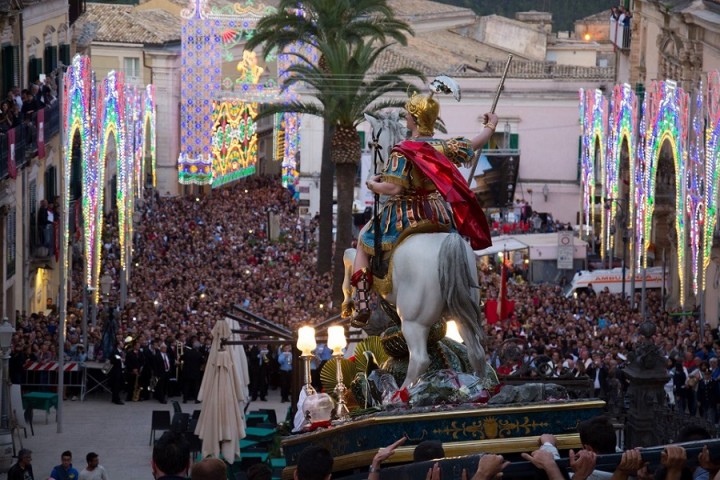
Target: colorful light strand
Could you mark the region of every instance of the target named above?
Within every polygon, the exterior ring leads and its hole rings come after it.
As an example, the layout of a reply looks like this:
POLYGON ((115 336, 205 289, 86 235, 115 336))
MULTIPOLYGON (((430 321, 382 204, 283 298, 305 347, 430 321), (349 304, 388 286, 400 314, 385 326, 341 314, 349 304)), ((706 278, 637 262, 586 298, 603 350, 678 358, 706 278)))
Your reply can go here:
POLYGON ((299 198, 299 188, 298 190, 299 177, 297 161, 297 156, 299 149, 299 140, 300 142, 299 129, 300 118, 298 113, 284 113, 284 140, 283 145, 284 145, 282 161, 282 185, 290 191, 294 198, 299 198))
MULTIPOLYGON (((89 58, 84 56, 75 55, 64 76, 63 129, 63 180, 62 191, 63 239, 69 239, 69 220, 70 188, 73 154, 73 143, 75 136, 79 134, 81 151, 81 164, 83 172, 82 205, 84 215, 97 201, 97 191, 94 187, 98 181, 98 173, 95 168, 96 162, 96 148, 94 126, 96 122, 93 98, 95 94, 94 81, 89 58)), ((100 233, 100 229, 91 219, 95 217, 86 216, 84 224, 84 243, 88 255, 92 255, 93 248, 89 241, 100 233)), ((68 241, 62 241, 60 247, 63 251, 64 264, 60 266, 67 277, 69 270, 68 241)), ((92 273, 91 267, 92 262, 87 261, 84 268, 85 286, 89 286, 92 273)), ((67 283, 60 286, 64 293, 64 298, 67 298, 67 283)))
POLYGON ((705 272, 710 264, 714 230, 717 222, 717 209, 718 201, 717 197, 718 175, 718 162, 720 154, 720 73, 713 71, 708 74, 707 103, 706 101, 707 119, 705 145, 705 217, 703 239, 703 263, 702 288, 705 288, 705 272))
MULTIPOLYGON (((96 210, 94 217, 86 217, 96 219, 97 227, 101 233, 104 221, 105 185, 108 161, 111 160, 108 155, 111 145, 115 147, 116 182, 118 219, 119 225, 118 231, 121 250, 121 266, 124 270, 126 261, 124 253, 125 235, 124 224, 126 213, 126 162, 128 138, 125 119, 126 113, 126 102, 124 76, 122 72, 111 71, 100 85, 99 94, 97 99, 98 109, 98 167, 99 177, 98 200, 100 208, 96 210)), ((95 275, 96 299, 97 301, 97 288, 100 278, 102 241, 99 234, 96 239, 98 255, 96 259, 95 275)))
MULTIPOLYGON (((614 86, 611 104, 610 122, 608 132, 608 160, 607 165, 610 172, 607 176, 608 180, 606 188, 607 196, 613 200, 620 200, 620 175, 623 150, 623 145, 627 145, 628 163, 628 193, 627 200, 635 198, 635 182, 633 178, 635 167, 638 110, 637 105, 637 97, 629 84, 623 84, 614 86)), ((613 201, 611 206, 610 217, 607 221, 611 225, 615 220, 617 213, 617 201, 613 201)), ((632 205, 626 205, 626 215, 624 228, 630 227, 632 220, 630 216, 632 205)), ((629 239, 631 243, 629 250, 634 259, 634 247, 636 243, 633 239, 629 239)))
POLYGON ((687 189, 686 200, 686 212, 689 222, 691 265, 691 287, 694 295, 698 294, 700 284, 703 280, 699 280, 699 260, 701 248, 701 242, 702 226, 704 222, 705 202, 703 192, 705 152, 704 137, 703 86, 701 81, 696 92, 693 116, 692 128, 688 144, 688 164, 686 170, 685 184, 687 189))
MULTIPOLYGON (((606 136, 608 120, 608 101, 599 89, 587 91, 580 89, 581 105, 580 110, 582 130, 582 147, 581 170, 583 189, 583 205, 585 216, 585 224, 586 228, 594 224, 594 208, 595 186, 598 179, 604 183, 604 178, 596 179, 596 170, 599 166, 601 177, 604 177, 603 172, 606 144, 607 140, 606 136)), ((605 239, 604 234, 601 238, 601 251, 604 259, 605 251, 605 239)), ((602 231, 605 231, 604 217, 602 219, 602 231)))

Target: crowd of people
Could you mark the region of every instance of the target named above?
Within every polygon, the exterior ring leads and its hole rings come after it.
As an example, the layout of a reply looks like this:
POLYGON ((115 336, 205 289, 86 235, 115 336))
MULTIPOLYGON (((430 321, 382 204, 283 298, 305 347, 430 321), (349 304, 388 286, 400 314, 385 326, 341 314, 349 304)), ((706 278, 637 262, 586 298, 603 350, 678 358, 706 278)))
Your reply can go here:
MULTIPOLYGON (((313 324, 329 315, 330 277, 315 273, 317 218, 308 222, 298 214, 295 203, 276 179, 252 178, 202 197, 163 198, 148 193, 138 207, 143 217, 134 234, 134 254, 127 306, 123 311, 108 308, 99 315, 99 324, 89 329, 87 345, 82 345, 82 288, 74 288, 68 320, 64 353, 69 360, 113 360, 113 343, 120 345, 127 375, 123 380, 131 391, 140 369, 134 359, 142 357, 145 373, 138 378, 145 391, 152 377, 175 378, 181 350, 205 358, 211 342, 210 329, 230 305, 237 304, 262 317, 294 330, 303 323, 313 324), (280 227, 277 239, 268 238, 269 213, 278 216, 280 227), (110 320, 116 324, 113 333, 114 342, 103 345, 103 331, 110 320), (167 350, 169 369, 162 360, 161 348, 167 350)), ((597 392, 607 396, 623 386, 615 374, 622 368, 637 339, 642 318, 637 297, 634 308, 618 295, 590 291, 567 299, 558 286, 529 284, 521 280, 509 282, 508 297, 515 301, 514 315, 501 322, 486 326, 489 356, 502 373, 511 372, 521 363, 532 363, 536 357, 548 357, 557 374, 597 375, 597 392), (502 354, 508 342, 521 347, 522 359, 502 354)), ((710 379, 717 380, 720 374, 713 359, 720 350, 716 330, 707 329, 701 339, 696 316, 676 316, 662 308, 658 292, 648 291, 647 312, 657 327, 655 341, 665 349, 675 382, 669 393, 670 404, 678 405, 691 414, 715 415, 716 408, 695 408, 704 396, 702 372, 714 365, 710 379)), ((28 361, 57 361, 57 312, 28 314, 19 312, 10 371, 12 381, 23 384, 23 364, 28 361)), ((120 259, 116 217, 110 215, 106 221, 102 270, 116 280, 108 301, 115 305, 119 294, 120 259)), ((264 398, 268 381, 280 387, 282 373, 279 348, 268 348, 268 368, 250 352, 251 377, 259 370, 276 371, 275 376, 260 375, 264 380, 253 396, 264 398)), ((479 270, 484 299, 498 297, 499 277, 497 269, 481 266, 479 270)), ((173 392, 194 400, 198 374, 192 374, 173 392)), ((76 286, 81 283, 81 268, 75 268, 76 286)), ((710 403, 718 404, 713 386, 710 403)), ((166 394, 155 397, 165 401, 166 394)))

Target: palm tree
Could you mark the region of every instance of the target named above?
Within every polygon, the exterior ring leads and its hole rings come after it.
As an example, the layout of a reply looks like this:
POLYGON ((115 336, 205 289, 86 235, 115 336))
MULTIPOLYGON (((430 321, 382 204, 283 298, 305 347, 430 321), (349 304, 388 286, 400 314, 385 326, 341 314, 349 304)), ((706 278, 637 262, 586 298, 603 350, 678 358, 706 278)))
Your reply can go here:
POLYGON ((283 89, 298 84, 309 89, 308 93, 315 98, 311 101, 295 101, 285 105, 277 104, 270 106, 262 113, 266 115, 278 112, 293 112, 321 116, 330 127, 330 164, 335 166, 337 186, 338 205, 333 277, 333 300, 338 301, 341 297, 341 287, 343 276, 343 252, 352 242, 352 208, 356 176, 361 155, 360 138, 356 128, 364 119, 363 113, 372 113, 385 108, 403 106, 403 97, 387 98, 388 94, 406 93, 412 86, 407 79, 423 77, 421 73, 411 68, 400 68, 375 75, 371 74, 377 59, 390 45, 380 45, 373 41, 359 40, 353 43, 335 42, 318 42, 317 46, 325 60, 322 67, 314 64, 301 53, 292 54, 299 60, 288 69, 288 76, 283 85, 283 89))
MULTIPOLYGON (((267 16, 259 21, 252 36, 247 40, 245 48, 251 50, 261 46, 265 57, 274 51, 282 51, 291 44, 300 43, 311 45, 319 52, 319 66, 322 74, 330 74, 325 52, 327 46, 345 44, 350 48, 353 44, 375 40, 383 43, 390 39, 403 45, 407 44, 406 35, 411 35, 412 31, 409 25, 397 19, 385 0, 309 0, 302 2, 300 11, 298 0, 280 0, 276 13, 267 16)), ((334 135, 333 129, 335 125, 330 116, 333 111, 326 107, 321 114, 325 119, 320 182, 320 231, 318 251, 318 271, 322 273, 330 271, 332 254, 333 182, 335 166, 331 158, 331 142, 334 135)), ((343 219, 338 211, 338 233, 345 228, 340 225, 346 222, 350 225, 350 217, 343 219)), ((344 75, 341 68, 334 71, 340 76, 344 75)), ((360 161, 358 152, 355 162, 360 161)))

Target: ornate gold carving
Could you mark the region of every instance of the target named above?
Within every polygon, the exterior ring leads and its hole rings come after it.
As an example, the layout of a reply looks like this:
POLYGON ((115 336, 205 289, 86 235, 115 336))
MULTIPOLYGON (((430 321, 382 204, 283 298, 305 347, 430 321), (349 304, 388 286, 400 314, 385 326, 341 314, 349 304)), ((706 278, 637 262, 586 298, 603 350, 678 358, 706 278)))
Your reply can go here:
POLYGON ((548 427, 550 423, 531 420, 527 416, 520 420, 499 419, 494 416, 489 416, 470 423, 463 421, 453 421, 450 425, 443 428, 434 430, 433 433, 440 433, 452 435, 453 439, 458 439, 462 437, 470 437, 474 439, 487 439, 504 438, 513 434, 516 436, 523 434, 528 435, 534 430, 540 428, 548 427))

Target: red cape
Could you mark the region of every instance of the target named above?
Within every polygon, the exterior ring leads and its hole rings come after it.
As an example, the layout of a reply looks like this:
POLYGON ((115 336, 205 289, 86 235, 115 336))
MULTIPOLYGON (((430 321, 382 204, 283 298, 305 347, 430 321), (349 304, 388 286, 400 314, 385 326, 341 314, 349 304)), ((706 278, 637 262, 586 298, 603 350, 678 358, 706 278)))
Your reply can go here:
POLYGON ((449 203, 453 213, 457 229, 460 234, 469 238, 473 250, 481 250, 492 245, 490 231, 485 215, 474 194, 468 186, 466 181, 452 162, 429 143, 423 142, 404 141, 392 148, 410 161, 432 181, 445 200, 449 203))

